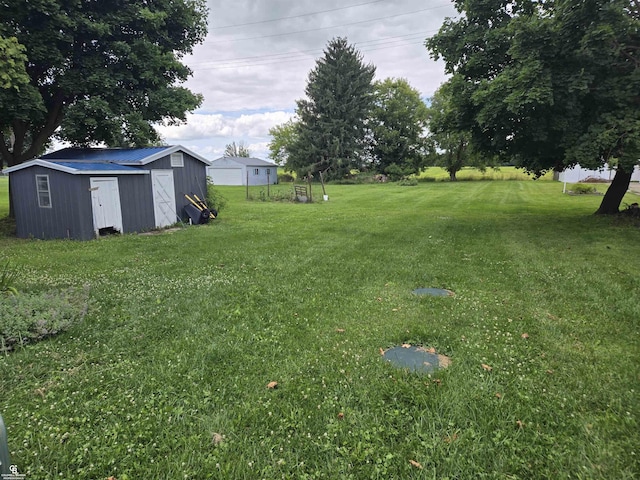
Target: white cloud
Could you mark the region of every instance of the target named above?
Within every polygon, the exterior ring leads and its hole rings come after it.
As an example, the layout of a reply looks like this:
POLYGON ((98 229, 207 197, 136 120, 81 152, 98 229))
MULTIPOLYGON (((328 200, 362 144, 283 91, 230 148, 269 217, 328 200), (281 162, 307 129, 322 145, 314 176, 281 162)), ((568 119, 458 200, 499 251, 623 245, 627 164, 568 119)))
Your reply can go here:
POLYGON ((251 138, 265 138, 269 136, 268 131, 274 126, 286 122, 292 117, 293 113, 281 111, 269 112, 245 114, 235 117, 218 113, 208 114, 204 113, 188 114, 186 124, 175 126, 161 126, 157 128, 164 139, 169 143, 179 140, 183 141, 221 138, 231 141, 245 140, 251 138))
POLYGON ((435 0, 429 3, 422 0, 353 0, 348 6, 339 0, 272 0, 268 1, 238 0, 231 2, 209 1, 209 32, 205 43, 196 47, 193 54, 183 59, 195 73, 185 86, 205 96, 201 109, 188 116, 186 125, 158 128, 168 143, 184 145, 209 158, 220 156, 230 141, 245 141, 255 156, 266 159, 269 128, 287 121, 293 114, 296 99, 303 98, 308 75, 331 38, 343 36, 361 52, 365 62, 374 64, 377 69, 376 78, 403 77, 426 98, 446 79, 443 64, 432 59, 424 46, 424 39, 437 32, 446 16, 456 16, 452 0, 435 0))

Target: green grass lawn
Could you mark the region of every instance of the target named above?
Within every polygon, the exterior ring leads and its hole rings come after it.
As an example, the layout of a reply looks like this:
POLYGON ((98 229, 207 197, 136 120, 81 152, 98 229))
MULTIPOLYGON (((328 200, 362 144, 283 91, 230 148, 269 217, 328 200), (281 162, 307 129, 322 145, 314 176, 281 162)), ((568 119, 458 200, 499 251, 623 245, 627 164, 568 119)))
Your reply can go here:
POLYGON ((620 219, 592 216, 602 197, 564 195, 559 182, 431 182, 408 187, 386 184, 326 187, 330 201, 310 204, 246 201, 243 187, 219 187, 229 204, 213 224, 152 236, 125 235, 86 242, 0 239, 0 263, 8 258, 19 271, 18 290, 25 292, 88 285, 91 302, 85 319, 66 333, 0 356, 0 411, 7 425, 12 460, 29 479, 194 479, 215 478, 364 479, 548 479, 552 478, 637 479, 640 453, 640 374, 639 353, 640 283, 639 228, 620 219), (379 350, 404 343, 432 347, 451 358, 451 367, 426 377, 397 370, 383 360, 379 350), (455 291, 455 297, 429 298, 411 295, 417 287, 439 287, 455 291))
POLYGON ((0 218, 4 217, 9 214, 8 191, 8 176, 0 176, 0 218))

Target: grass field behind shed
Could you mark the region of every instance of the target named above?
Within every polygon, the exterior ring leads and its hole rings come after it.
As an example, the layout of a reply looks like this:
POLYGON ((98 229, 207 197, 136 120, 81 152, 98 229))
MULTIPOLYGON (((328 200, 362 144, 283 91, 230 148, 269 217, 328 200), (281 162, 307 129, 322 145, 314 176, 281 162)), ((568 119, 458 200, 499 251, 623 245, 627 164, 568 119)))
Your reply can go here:
POLYGON ((246 201, 243 187, 218 187, 229 203, 214 223, 151 236, 123 235, 88 242, 0 239, 0 260, 9 259, 20 271, 18 290, 28 292, 87 285, 91 299, 85 319, 68 332, 0 356, 0 412, 7 423, 12 461, 29 480, 59 478, 77 479, 278 478, 303 479, 462 479, 637 478, 639 465, 640 315, 640 229, 620 219, 592 216, 602 197, 564 195, 560 182, 427 182, 409 188, 391 184, 328 186, 329 202, 302 203, 246 201), (429 376, 409 374, 382 360, 380 351, 402 343, 430 347, 451 358, 452 366, 429 376), (428 298, 411 294, 417 287, 449 288, 454 297, 428 298))
POLYGON ((9 211, 8 192, 8 176, 0 176, 0 218, 4 217, 4 216, 8 215, 9 211))

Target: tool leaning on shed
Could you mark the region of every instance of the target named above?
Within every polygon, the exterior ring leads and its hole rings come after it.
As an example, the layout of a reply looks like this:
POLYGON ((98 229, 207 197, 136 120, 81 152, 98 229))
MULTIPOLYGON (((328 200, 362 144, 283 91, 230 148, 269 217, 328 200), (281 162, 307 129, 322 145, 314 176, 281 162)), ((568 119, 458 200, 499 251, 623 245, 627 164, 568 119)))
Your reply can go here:
POLYGON ((209 209, 205 202, 196 195, 193 192, 191 195, 185 194, 185 198, 192 204, 185 207, 186 214, 189 216, 193 223, 198 224, 208 223, 209 219, 216 219, 218 212, 214 209, 209 209))

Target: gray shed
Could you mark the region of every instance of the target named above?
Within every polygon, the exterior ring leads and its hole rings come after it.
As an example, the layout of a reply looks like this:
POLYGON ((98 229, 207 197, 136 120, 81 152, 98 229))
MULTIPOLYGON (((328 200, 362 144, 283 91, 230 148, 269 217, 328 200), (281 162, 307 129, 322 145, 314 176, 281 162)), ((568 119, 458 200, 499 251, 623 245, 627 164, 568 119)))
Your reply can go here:
POLYGON ((9 184, 15 213, 17 236, 23 238, 66 238, 84 240, 94 238, 105 233, 117 232, 124 233, 143 231, 164 227, 188 219, 183 209, 189 202, 184 195, 196 194, 201 198, 206 195, 206 171, 209 161, 181 146, 120 149, 94 148, 66 148, 4 170, 9 174, 9 184))
POLYGON ((236 157, 222 157, 212 161, 210 166, 207 169, 207 173, 215 185, 264 185, 277 183, 277 165, 271 162, 256 158, 236 157))

